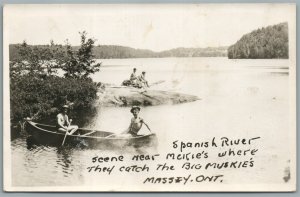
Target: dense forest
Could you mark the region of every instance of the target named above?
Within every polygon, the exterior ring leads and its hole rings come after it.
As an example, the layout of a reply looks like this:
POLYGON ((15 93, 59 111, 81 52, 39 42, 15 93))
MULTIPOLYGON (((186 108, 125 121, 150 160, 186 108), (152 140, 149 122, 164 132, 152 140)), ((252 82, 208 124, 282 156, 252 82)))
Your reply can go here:
POLYGON ((226 56, 227 52, 227 47, 209 47, 205 48, 179 48, 163 51, 158 53, 158 56, 161 57, 209 57, 226 56))
MULTIPOLYGON (((113 45, 98 45, 93 48, 94 58, 98 59, 127 58, 149 58, 172 57, 206 57, 223 56, 227 56, 227 47, 218 47, 196 48, 178 48, 159 52, 155 52, 150 50, 140 49, 136 49, 128 47, 113 45)), ((19 53, 18 49, 21 44, 10 44, 9 50, 10 60, 18 59, 19 53)), ((37 47, 41 49, 46 49, 52 45, 34 45, 36 46, 29 45, 29 47, 37 47)), ((72 46, 73 49, 76 50, 80 47, 77 46, 72 46)), ((61 50, 65 50, 63 45, 60 46, 61 50)))
POLYGON ((242 59, 246 58, 253 59, 261 59, 284 58, 289 58, 288 43, 288 23, 281 23, 276 25, 270 26, 253 31, 245 35, 238 41, 233 45, 228 48, 228 59, 242 59))
POLYGON ((69 105, 72 110, 72 116, 77 124, 83 124, 88 121, 88 117, 82 114, 91 114, 95 112, 96 108, 93 103, 97 98, 97 90, 101 87, 101 83, 94 82, 90 77, 91 74, 100 71, 101 64, 95 62, 92 51, 95 40, 91 38, 87 38, 87 32, 80 32, 81 45, 75 51, 68 43, 63 46, 54 44, 52 41, 50 46, 30 46, 25 42, 17 46, 15 53, 10 61, 10 87, 11 121, 13 125, 27 117, 43 122, 43 120, 56 120, 56 115, 60 112, 62 105, 69 105), (57 68, 62 69, 64 76, 58 76, 57 74, 57 68))

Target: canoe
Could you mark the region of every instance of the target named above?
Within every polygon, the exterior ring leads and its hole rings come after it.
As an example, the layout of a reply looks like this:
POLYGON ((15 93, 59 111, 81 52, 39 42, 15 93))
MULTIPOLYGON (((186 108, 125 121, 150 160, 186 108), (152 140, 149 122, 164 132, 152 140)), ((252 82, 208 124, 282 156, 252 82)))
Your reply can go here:
MULTIPOLYGON (((104 148, 127 147, 143 147, 156 146, 157 142, 156 133, 150 133, 146 135, 139 135, 135 136, 127 135, 117 135, 112 132, 103 131, 80 128, 75 133, 71 135, 67 135, 64 145, 76 145, 80 144, 87 147, 91 148, 100 147, 104 148)), ((25 129, 27 133, 31 136, 33 140, 37 143, 49 145, 61 145, 64 139, 65 133, 58 132, 56 127, 51 125, 41 124, 34 122, 30 121, 26 121, 25 125, 25 129)))

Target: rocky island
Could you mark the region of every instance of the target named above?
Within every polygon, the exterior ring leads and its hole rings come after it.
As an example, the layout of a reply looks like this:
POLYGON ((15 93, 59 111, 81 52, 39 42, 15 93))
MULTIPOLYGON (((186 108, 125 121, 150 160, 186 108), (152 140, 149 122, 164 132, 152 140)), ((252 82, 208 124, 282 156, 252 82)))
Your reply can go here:
POLYGON ((196 96, 167 91, 147 89, 147 90, 140 89, 131 87, 121 86, 116 87, 114 86, 107 86, 99 89, 98 93, 99 101, 102 106, 131 106, 135 105, 144 106, 154 106, 164 104, 177 104, 196 101, 201 99, 196 96))

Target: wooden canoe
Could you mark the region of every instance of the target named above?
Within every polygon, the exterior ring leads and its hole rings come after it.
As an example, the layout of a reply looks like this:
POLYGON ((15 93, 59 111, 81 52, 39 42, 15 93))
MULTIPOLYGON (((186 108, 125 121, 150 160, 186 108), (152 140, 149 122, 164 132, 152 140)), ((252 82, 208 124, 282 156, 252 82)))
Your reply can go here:
MULTIPOLYGON (((121 135, 116 135, 111 132, 95 130, 79 128, 75 133, 71 135, 67 135, 65 142, 66 145, 76 145, 81 144, 85 146, 90 148, 99 147, 107 148, 120 147, 130 146, 137 147, 156 146, 157 140, 155 133, 151 133, 147 135, 142 135, 134 136, 126 135, 126 137, 121 135)), ((30 121, 26 121, 25 128, 26 132, 30 134, 33 139, 38 143, 49 145, 60 145, 62 144, 65 133, 58 132, 56 127, 51 125, 41 124, 34 122, 30 121)))

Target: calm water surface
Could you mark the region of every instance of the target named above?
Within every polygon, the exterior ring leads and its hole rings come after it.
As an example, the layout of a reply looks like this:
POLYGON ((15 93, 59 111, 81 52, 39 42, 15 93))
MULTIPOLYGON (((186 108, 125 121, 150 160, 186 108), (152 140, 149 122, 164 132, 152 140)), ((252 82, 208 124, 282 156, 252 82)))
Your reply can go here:
MULTIPOLYGON (((96 81, 120 85, 124 79, 128 79, 132 70, 135 66, 139 72, 146 71, 146 77, 150 84, 162 80, 166 81, 150 88, 190 94, 198 96, 199 101, 176 105, 167 105, 142 108, 140 114, 151 128, 151 130, 157 133, 159 144, 156 151, 161 153, 169 149, 174 140, 191 141, 201 141, 210 139, 214 137, 254 137, 259 136, 265 141, 261 145, 263 151, 257 156, 261 159, 256 163, 257 167, 256 171, 261 173, 249 181, 258 183, 267 181, 272 182, 279 180, 278 176, 283 176, 278 171, 283 172, 285 163, 289 158, 289 149, 278 146, 279 141, 284 144, 289 142, 289 135, 283 135, 284 131, 288 131, 288 104, 289 64, 288 60, 229 60, 225 58, 167 58, 153 59, 122 59, 98 60, 103 63, 101 71, 92 77, 96 81), (264 164, 272 164, 272 170, 267 170, 264 164)), ((91 158, 96 155, 103 155, 132 154, 136 153, 136 149, 122 150, 93 150, 76 147, 52 147, 32 145, 27 141, 25 136, 12 139, 12 181, 14 186, 23 186, 80 185, 92 184, 99 185, 104 184, 99 177, 88 174, 86 168, 91 162, 91 158)), ((99 106, 98 113, 86 127, 120 133, 128 127, 131 115, 127 107, 116 108, 118 107, 105 108, 99 106)), ((250 182, 246 179, 241 180, 240 175, 230 174, 230 170, 224 173, 229 173, 230 179, 233 183, 250 182)), ((246 175, 254 174, 252 170, 240 172, 246 175)), ((115 180, 115 184, 125 184, 120 180, 115 180)), ((149 133, 147 129, 143 128, 141 133, 149 133)))

